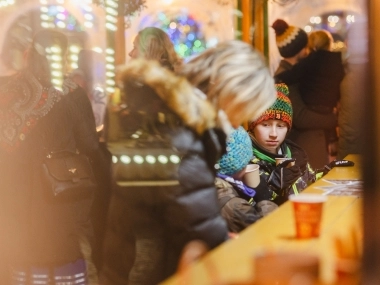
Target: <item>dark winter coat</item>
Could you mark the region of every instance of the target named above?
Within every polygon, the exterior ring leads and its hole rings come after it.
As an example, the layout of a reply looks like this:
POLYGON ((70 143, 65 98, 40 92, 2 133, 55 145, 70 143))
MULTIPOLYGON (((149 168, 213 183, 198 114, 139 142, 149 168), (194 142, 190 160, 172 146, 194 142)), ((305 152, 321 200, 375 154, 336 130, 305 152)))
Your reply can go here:
POLYGON ((37 266, 46 266, 66 264, 82 257, 78 236, 91 238, 91 226, 88 220, 88 216, 92 198, 88 197, 70 200, 58 200, 45 188, 41 182, 40 174, 42 161, 48 151, 68 150, 75 151, 76 149, 92 158, 96 159, 98 144, 94 119, 90 103, 84 91, 79 88, 64 94, 48 86, 41 86, 37 80, 29 73, 23 73, 15 76, 0 78, 0 111, 1 120, 0 127, 2 132, 8 131, 7 135, 0 137, 0 169, 1 195, 0 218, 2 233, 0 239, 1 252, 5 251, 12 264, 27 264, 37 266))
POLYGON ((323 113, 331 113, 336 106, 340 98, 340 84, 344 76, 344 69, 342 61, 342 56, 340 52, 333 52, 325 50, 319 50, 309 54, 309 56, 302 60, 291 68, 291 69, 276 75, 276 79, 285 83, 288 85, 299 83, 299 90, 302 98, 306 105, 323 113))
MULTIPOLYGON (((215 124, 215 112, 208 102, 203 99, 197 98, 188 82, 160 66, 144 61, 138 62, 134 60, 123 74, 124 80, 126 94, 129 94, 129 100, 134 100, 133 95, 140 102, 145 102, 144 108, 150 127, 148 131, 155 134, 155 141, 160 142, 164 141, 181 159, 174 173, 176 185, 132 188, 128 189, 116 187, 110 205, 109 221, 104 250, 105 254, 102 275, 102 284, 116 285, 127 284, 156 284, 175 272, 182 249, 189 241, 197 239, 203 240, 210 248, 214 248, 227 239, 227 226, 220 213, 214 181, 214 165, 225 146, 225 137, 220 130, 213 128, 215 124), (170 122, 161 119, 159 113, 171 118, 170 122)), ((145 122, 140 121, 142 129, 145 122)))
MULTIPOLYGON (((316 169, 322 167, 328 163, 328 156, 326 144, 325 129, 330 129, 335 127, 337 123, 337 116, 333 114, 323 114, 313 111, 305 105, 299 91, 299 84, 291 84, 289 87, 289 97, 292 103, 293 111, 293 121, 292 128, 289 133, 288 138, 300 146, 307 154, 311 166, 316 169)), ((282 60, 275 74, 276 75, 292 68, 291 64, 285 60, 282 60)))

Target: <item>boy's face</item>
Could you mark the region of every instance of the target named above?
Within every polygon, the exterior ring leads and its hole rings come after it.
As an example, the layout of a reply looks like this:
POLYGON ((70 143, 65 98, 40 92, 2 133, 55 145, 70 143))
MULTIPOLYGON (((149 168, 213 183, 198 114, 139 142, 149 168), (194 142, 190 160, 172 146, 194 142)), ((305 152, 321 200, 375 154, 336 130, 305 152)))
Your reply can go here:
POLYGON ((262 147, 266 149, 273 154, 277 154, 278 149, 282 143, 285 139, 288 130, 288 126, 284 121, 278 120, 267 120, 261 122, 255 126, 254 131, 254 135, 257 141, 262 147))

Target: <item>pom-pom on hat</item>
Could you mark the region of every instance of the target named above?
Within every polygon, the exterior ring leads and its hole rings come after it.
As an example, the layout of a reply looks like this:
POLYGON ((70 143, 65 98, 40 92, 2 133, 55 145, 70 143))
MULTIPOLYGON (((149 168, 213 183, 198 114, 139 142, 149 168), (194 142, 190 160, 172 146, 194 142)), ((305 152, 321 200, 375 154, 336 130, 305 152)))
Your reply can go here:
POLYGON ((243 127, 239 127, 231 132, 231 133, 227 139, 226 146, 227 151, 221 158, 218 163, 217 171, 222 174, 228 175, 232 175, 238 172, 244 168, 249 162, 253 156, 251 140, 247 132, 243 127))
POLYGON ((274 104, 261 115, 257 120, 250 122, 248 128, 250 132, 254 132, 253 131, 256 125, 263 121, 268 120, 280 120, 285 122, 288 126, 289 131, 292 125, 292 121, 293 111, 290 99, 289 98, 289 89, 285 83, 275 84, 277 92, 277 98, 274 104))
POLYGON ((298 54, 301 50, 307 46, 308 40, 308 36, 306 32, 302 29, 294 26, 289 26, 283 19, 278 19, 272 24, 272 28, 275 30, 276 38, 276 43, 279 50, 281 56, 285 58, 293 57, 298 54))

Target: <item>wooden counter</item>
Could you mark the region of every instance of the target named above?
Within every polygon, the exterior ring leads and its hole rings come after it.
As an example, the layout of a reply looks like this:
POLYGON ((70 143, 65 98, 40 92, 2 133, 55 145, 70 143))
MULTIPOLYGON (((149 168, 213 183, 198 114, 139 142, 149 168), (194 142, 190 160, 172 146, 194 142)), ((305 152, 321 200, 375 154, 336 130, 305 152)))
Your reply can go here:
MULTIPOLYGON (((170 285, 178 284, 199 285, 214 285, 216 280, 222 281, 223 283, 243 281, 252 278, 254 274, 254 256, 265 251, 285 251, 311 253, 318 255, 321 263, 320 278, 324 284, 330 284, 335 281, 334 267, 335 263, 335 255, 334 238, 339 237, 345 238, 354 231, 361 237, 362 229, 362 199, 354 196, 328 196, 328 200, 324 206, 320 238, 301 240, 295 239, 295 229, 292 205, 288 201, 268 216, 263 218, 242 232, 238 239, 228 241, 207 254, 203 259, 192 266, 186 280, 176 274, 161 284, 170 285), (217 279, 210 278, 211 271, 217 279)), ((360 180, 360 160, 358 156, 349 155, 347 159, 354 161, 356 166, 335 168, 323 178, 337 180, 360 180)), ((304 192, 311 193, 323 193, 318 187, 329 183, 321 180, 306 188, 304 192)))

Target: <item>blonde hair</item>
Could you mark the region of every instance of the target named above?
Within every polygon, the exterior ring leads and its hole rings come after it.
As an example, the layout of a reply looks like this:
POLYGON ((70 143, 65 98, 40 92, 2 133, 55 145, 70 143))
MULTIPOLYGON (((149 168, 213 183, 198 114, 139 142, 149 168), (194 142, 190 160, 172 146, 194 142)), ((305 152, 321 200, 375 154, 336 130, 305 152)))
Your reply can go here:
POLYGON ((164 31, 158 28, 154 27, 148 27, 141 30, 138 34, 138 43, 137 47, 140 55, 146 59, 151 60, 158 60, 162 65, 167 66, 171 69, 176 71, 182 63, 182 61, 174 50, 174 46, 169 37, 164 31))
POLYGON ((331 50, 332 48, 333 39, 331 33, 326 30, 317 30, 310 33, 308 39, 308 45, 309 49, 316 51, 319 50, 331 50))
POLYGON ((219 44, 215 47, 207 50, 184 65, 180 73, 186 77, 191 84, 203 91, 216 110, 223 109, 238 110, 242 122, 255 119, 260 116, 263 112, 273 104, 276 99, 276 93, 274 81, 261 54, 248 44, 241 41, 228 41, 219 44))

